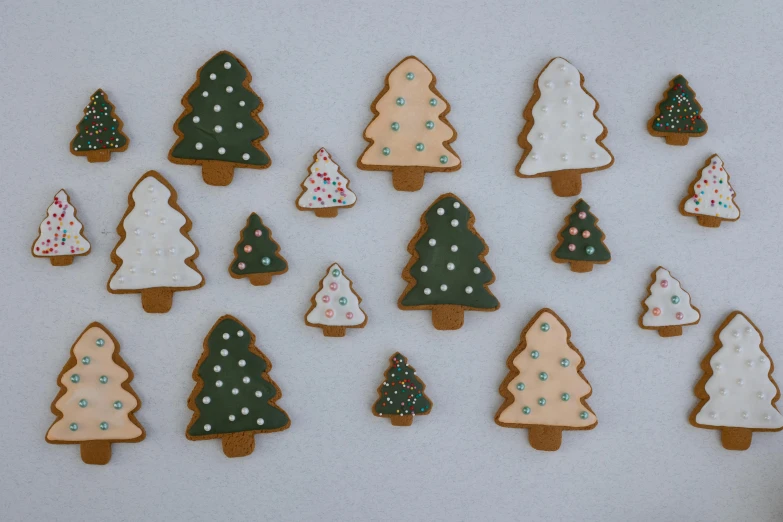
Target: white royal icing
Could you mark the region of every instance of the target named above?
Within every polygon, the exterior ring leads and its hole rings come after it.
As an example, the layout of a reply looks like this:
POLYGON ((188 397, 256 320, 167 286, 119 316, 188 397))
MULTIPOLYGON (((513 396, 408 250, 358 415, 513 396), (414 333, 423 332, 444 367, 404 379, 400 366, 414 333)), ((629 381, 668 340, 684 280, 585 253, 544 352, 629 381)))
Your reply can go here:
POLYGON ((158 287, 193 287, 202 282, 202 276, 186 264, 185 260, 195 254, 196 249, 193 243, 180 232, 180 228, 186 224, 186 217, 167 204, 172 192, 151 175, 139 182, 132 194, 134 207, 124 220, 122 224, 126 237, 116 250, 116 254, 122 261, 122 265, 112 278, 109 285, 112 290, 133 290, 158 287))
POLYGON ((359 306, 359 300, 356 294, 351 289, 349 280, 345 277, 341 267, 335 262, 329 269, 328 274, 321 281, 321 288, 315 296, 316 305, 308 314, 306 318, 308 323, 330 326, 356 326, 365 322, 365 315, 359 306), (348 302, 342 306, 339 301, 344 296, 348 302), (333 314, 332 318, 327 317, 327 313, 330 309, 333 314), (333 270, 338 270, 339 274, 336 278, 333 274, 333 270), (330 288, 331 284, 337 284, 335 291, 330 288), (328 297, 328 301, 324 301, 324 297, 328 297), (349 312, 353 316, 348 319, 349 312))
POLYGON ((696 415, 696 422, 701 425, 769 429, 777 429, 783 427, 783 416, 771 403, 778 391, 769 376, 771 362, 761 349, 761 336, 742 313, 738 313, 719 334, 719 339, 722 345, 709 361, 714 372, 705 385, 705 391, 709 396, 709 400, 696 415))
POLYGON ((711 159, 710 164, 702 169, 699 179, 694 183, 691 193, 692 197, 687 200, 684 205, 684 211, 689 214, 713 216, 733 221, 739 217, 739 210, 734 203, 734 191, 729 182, 728 174, 725 170, 722 160, 715 154, 711 159))
POLYGON ((316 159, 309 169, 310 173, 304 183, 305 189, 298 201, 298 207, 309 209, 347 206, 355 204, 356 196, 348 187, 349 180, 339 172, 339 165, 334 162, 326 149, 321 148, 316 155, 316 159))
POLYGON ((90 249, 90 244, 81 234, 83 226, 75 217, 75 208, 70 204, 67 193, 61 189, 55 196, 53 203, 47 208, 47 215, 40 225, 38 238, 34 246, 34 255, 39 256, 61 256, 86 254, 90 249))
POLYGON ((519 169, 520 174, 530 176, 546 172, 575 169, 592 169, 608 165, 612 160, 611 156, 605 148, 597 143, 597 138, 604 132, 605 126, 594 117, 596 101, 582 89, 580 72, 571 64, 562 58, 554 58, 538 78, 538 87, 540 97, 534 105, 532 112, 534 123, 526 139, 532 147, 519 169))
POLYGON ((700 316, 699 312, 691 306, 689 294, 683 290, 679 281, 671 276, 667 269, 660 267, 655 273, 655 279, 653 284, 650 288, 650 294, 644 302, 648 309, 642 318, 642 325, 649 327, 656 327, 691 324, 699 320, 700 316), (679 301, 676 305, 671 301, 674 296, 679 297, 679 301), (655 308, 661 311, 657 317, 654 313, 655 308), (681 320, 677 318, 676 313, 683 313, 681 320), (663 281, 666 281, 666 286, 662 286, 663 281))

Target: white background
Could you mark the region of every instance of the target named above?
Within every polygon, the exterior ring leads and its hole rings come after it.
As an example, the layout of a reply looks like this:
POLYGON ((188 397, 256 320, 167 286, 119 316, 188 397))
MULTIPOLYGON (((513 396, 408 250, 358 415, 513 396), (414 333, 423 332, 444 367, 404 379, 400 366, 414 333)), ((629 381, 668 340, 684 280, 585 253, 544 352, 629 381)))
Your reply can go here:
POLYGON ((762 329, 771 358, 783 365, 780 232, 783 11, 779 2, 678 1, 666 2, 383 2, 72 2, 3 1, 0 7, 0 135, 4 231, 0 246, 3 327, 0 360, 3 472, 0 476, 0 509, 5 520, 601 520, 780 520, 783 515, 783 433, 756 434, 748 452, 722 450, 717 432, 693 428, 688 422, 701 358, 710 349, 714 330, 733 309, 742 310, 762 329), (612 169, 585 176, 582 194, 600 219, 613 260, 588 274, 575 274, 548 258, 573 199, 553 196, 548 180, 515 178, 523 110, 541 67, 559 54, 581 70, 610 134, 604 142, 617 158, 612 169), (243 459, 224 458, 218 441, 189 442, 185 438, 192 370, 211 325, 223 313, 234 314, 255 332, 292 421, 289 431, 258 436, 255 453, 243 459), (568 323, 587 363, 584 373, 595 389, 589 402, 600 420, 595 431, 565 433, 562 450, 550 454, 530 449, 525 431, 498 427, 492 419, 502 400, 496 389, 507 372, 505 362, 530 316, 548 305, 568 323), (182 97, 203 63, 222 48, 232 51, 250 68, 270 134, 264 144, 274 162, 266 171, 239 170, 229 188, 206 186, 197 167, 172 165, 166 159, 182 97), (435 332, 428 312, 397 310, 407 243, 418 229, 420 215, 437 196, 450 190, 459 195, 476 215, 476 227, 491 248, 486 260, 498 278, 492 288, 503 306, 495 313, 468 313, 461 331, 435 332), (437 74, 437 87, 453 108, 448 118, 460 135, 453 145, 464 164, 458 173, 429 175, 421 192, 395 193, 388 173, 358 171, 354 164, 365 146, 361 133, 371 118, 370 105, 390 67, 414 53, 437 74), (115 444, 109 466, 86 466, 77 447, 45 444, 58 375, 79 332, 96 319, 106 325, 122 344, 122 355, 137 375, 132 384, 144 403, 137 416, 148 432, 142 444, 115 444), (195 223, 191 235, 202 252, 196 263, 208 281, 199 291, 177 293, 170 314, 145 315, 138 295, 110 295, 106 290, 117 227, 133 184, 149 168, 159 170, 178 190, 180 204, 195 223), (339 261, 362 297, 369 324, 341 339, 326 339, 302 320, 328 264, 339 261), (636 324, 651 271, 660 264, 670 268, 702 311, 702 321, 679 338, 664 339, 636 324), (409 356, 435 405, 431 414, 402 429, 369 413, 389 357, 396 349, 409 356), (740 221, 709 230, 678 213, 678 204, 707 157, 716 151, 725 160, 742 214, 740 221), (51 197, 62 187, 68 190, 94 248, 70 267, 54 267, 29 252, 51 197), (88 96, 99 87, 106 90, 124 122, 131 147, 105 164, 91 164, 67 151, 88 96), (281 245, 291 270, 265 288, 229 278, 227 270, 240 229, 251 211, 258 211, 281 245), (670 79, 678 72, 686 75, 703 106, 710 133, 683 148, 667 146, 645 128, 670 79), (359 203, 330 221, 297 210, 294 204, 314 151, 325 145, 351 182, 359 203))

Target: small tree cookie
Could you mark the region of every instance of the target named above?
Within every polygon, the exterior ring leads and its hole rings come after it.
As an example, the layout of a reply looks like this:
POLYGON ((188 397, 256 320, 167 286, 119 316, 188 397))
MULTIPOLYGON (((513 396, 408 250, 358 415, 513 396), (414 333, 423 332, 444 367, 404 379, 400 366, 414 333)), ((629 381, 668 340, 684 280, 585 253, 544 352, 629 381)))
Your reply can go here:
POLYGON ((664 93, 664 98, 657 107, 655 115, 648 123, 648 130, 651 135, 665 138, 666 143, 670 145, 683 146, 688 144, 689 138, 703 136, 708 130, 707 122, 702 118, 702 108, 696 98, 695 92, 691 90, 686 79, 681 74, 671 80, 668 91, 664 93))
POLYGON ((243 457, 251 454, 255 447, 255 434, 282 431, 291 425, 287 415, 275 402, 281 398, 280 388, 268 377, 273 365, 256 346, 254 334, 235 318, 229 315, 220 317, 208 334, 204 342, 202 354, 194 369, 192 376, 196 384, 188 400, 188 408, 194 412, 186 431, 187 440, 221 439, 223 452, 228 457, 243 457))
POLYGON ((220 51, 198 70, 196 83, 185 93, 181 102, 185 110, 173 126, 178 138, 169 153, 169 160, 174 163, 188 165, 201 165, 203 179, 208 185, 223 186, 231 184, 235 168, 265 169, 271 166, 271 160, 260 143, 269 135, 259 116, 264 104, 250 86, 252 77, 243 62, 227 51, 220 51))
POLYGON ((596 114, 600 105, 584 87, 584 76, 567 60, 558 57, 551 60, 534 81, 534 92, 523 113, 526 123, 517 141, 524 152, 517 166, 517 175, 521 177, 550 177, 553 192, 559 196, 575 196, 581 192, 581 178, 582 174, 610 168, 615 160, 603 143, 608 131, 596 114))
POLYGON ((523 331, 518 345, 508 358, 507 365, 510 371, 498 390, 505 400, 495 416, 495 422, 502 427, 527 428, 530 445, 537 450, 554 451, 560 448, 563 430, 591 430, 597 425, 597 418, 586 402, 592 392, 592 388, 581 371, 585 363, 579 351, 570 341, 571 333, 566 324, 551 310, 545 308, 540 310, 523 331))
POLYGON ((566 225, 559 232, 560 241, 550 255, 555 263, 570 263, 570 267, 573 272, 583 273, 592 271, 594 264, 605 264, 611 261, 611 255, 603 240, 605 236, 602 230, 597 226, 598 220, 590 211, 590 206, 582 198, 572 206, 572 213, 565 218, 566 225))
POLYGON ((416 375, 415 368, 409 365, 406 357, 397 352, 390 359, 390 365, 385 374, 386 378, 377 390, 379 398, 372 407, 374 416, 389 418, 393 426, 411 426, 416 415, 426 415, 430 413, 432 406, 432 402, 424 392, 426 386, 416 375))
POLYGON ((173 292, 198 289, 204 285, 204 279, 195 264, 195 259, 198 255, 198 249, 188 235, 193 224, 177 203, 177 193, 164 177, 154 171, 149 171, 142 176, 130 192, 128 199, 128 209, 117 228, 120 240, 112 252, 111 259, 116 266, 108 282, 108 291, 115 294, 140 293, 144 310, 149 313, 166 313, 172 308, 173 292))
POLYGON ((314 160, 309 169, 309 175, 301 184, 303 191, 297 201, 297 209, 307 211, 312 210, 317 217, 323 217, 327 218, 336 217, 340 208, 350 208, 356 203, 356 195, 348 188, 350 182, 340 170, 339 165, 333 161, 326 149, 322 148, 314 155, 314 160))
POLYGON ((72 264, 74 257, 88 255, 91 250, 91 245, 82 232, 83 227, 81 222, 76 218, 77 213, 76 208, 71 205, 68 194, 62 189, 55 195, 53 203, 47 208, 47 215, 39 227, 39 234, 32 246, 32 254, 36 257, 48 257, 53 266, 66 266, 72 264))
POLYGON ((328 269, 325 276, 321 281, 319 290, 311 299, 312 306, 305 315, 305 321, 308 326, 322 328, 324 337, 344 337, 347 328, 363 328, 367 322, 367 317, 360 307, 361 297, 353 290, 351 280, 346 277, 342 269, 338 264, 334 263, 328 269))
POLYGON ((248 278, 251 284, 255 286, 268 285, 272 280, 272 276, 284 274, 288 269, 287 262, 279 252, 280 248, 272 236, 271 230, 263 224, 262 220, 255 212, 248 217, 245 228, 241 231, 240 238, 234 250, 234 259, 229 268, 229 273, 234 279, 248 278))
POLYGON ((691 193, 682 200, 680 207, 681 213, 686 216, 696 216, 699 225, 711 228, 719 227, 722 221, 737 221, 740 216, 740 210, 734 201, 735 193, 729 182, 729 174, 724 168, 723 162, 716 153, 708 159, 693 183, 691 193))
POLYGON ((780 391, 772 376, 774 368, 772 360, 763 345, 763 337, 760 331, 742 312, 733 311, 716 331, 714 338, 714 346, 702 361, 701 366, 704 373, 695 388, 695 394, 700 401, 690 416, 690 423, 695 427, 720 430, 723 447, 730 450, 747 450, 751 444, 753 432, 770 432, 783 430, 783 417, 777 408, 776 403, 780 397, 780 391))
POLYGON ((363 170, 382 171, 391 171, 394 188, 399 191, 417 191, 423 187, 425 172, 449 172, 460 170, 461 160, 449 145, 457 138, 457 133, 446 119, 451 107, 435 87, 436 77, 417 57, 409 56, 396 65, 386 76, 385 87, 372 103, 373 119, 364 131, 364 139, 370 143, 358 161, 358 167, 363 170))
POLYGON ((419 230, 409 243, 408 250, 412 257, 402 272, 402 277, 408 284, 398 301, 398 308, 405 310, 432 310, 432 325, 439 330, 453 330, 463 327, 465 310, 480 311, 494 311, 500 307, 498 300, 487 287, 494 282, 494 275, 484 259, 490 249, 474 227, 475 217, 465 204, 454 194, 448 193, 440 196, 421 217, 419 230))
POLYGON ((110 162, 112 152, 121 152, 126 150, 129 144, 129 139, 122 131, 123 123, 115 113, 114 108, 104 91, 99 89, 91 96, 89 104, 84 108, 84 118, 76 125, 77 133, 70 144, 70 150, 73 155, 80 156, 86 156, 89 162, 110 162))
POLYGON ((700 319, 699 309, 692 305, 690 295, 682 289, 680 282, 671 275, 667 269, 659 266, 651 275, 652 281, 648 289, 648 296, 643 302, 644 311, 639 318, 639 325, 645 329, 657 330, 661 337, 681 336, 683 326, 697 324, 700 319))
POLYGON ((101 323, 93 322, 85 329, 71 348, 71 355, 58 377, 60 391, 50 407, 57 418, 46 434, 46 441, 53 444, 80 444, 82 461, 88 464, 107 464, 111 459, 111 443, 143 441, 146 432, 133 414, 142 406, 140 400, 130 385, 134 373, 119 354, 120 345, 111 333, 101 323))

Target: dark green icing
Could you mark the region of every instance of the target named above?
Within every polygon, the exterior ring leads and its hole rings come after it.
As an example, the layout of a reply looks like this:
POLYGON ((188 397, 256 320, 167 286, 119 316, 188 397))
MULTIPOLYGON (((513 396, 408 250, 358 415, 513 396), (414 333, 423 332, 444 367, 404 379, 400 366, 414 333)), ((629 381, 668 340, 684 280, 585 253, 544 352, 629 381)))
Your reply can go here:
POLYGON ((695 93, 689 88, 687 80, 680 74, 672 80, 673 86, 667 91, 666 99, 658 105, 658 114, 653 123, 653 130, 660 132, 683 133, 704 133, 707 129, 706 122, 702 119, 701 108, 695 97, 695 93))
POLYGON ((278 244, 272 239, 270 230, 264 225, 261 219, 256 213, 252 213, 249 218, 247 226, 241 231, 241 240, 236 249, 236 257, 231 266, 231 272, 238 275, 243 275, 257 273, 275 273, 287 270, 287 262, 278 254, 279 248, 278 244), (269 264, 265 266, 261 260, 266 256, 269 260, 269 264), (249 253, 245 253, 244 248, 249 245, 253 250, 249 253), (240 262, 245 264, 244 271, 238 268, 240 262), (258 238, 255 234, 255 230, 260 230, 261 234, 258 238))
POLYGON ((202 68, 197 81, 187 98, 192 110, 186 112, 177 123, 177 128, 182 136, 172 151, 172 157, 197 160, 212 160, 241 163, 253 165, 265 165, 269 163, 269 156, 252 145, 266 136, 265 129, 251 113, 261 105, 261 99, 250 89, 244 87, 243 83, 248 75, 247 70, 230 54, 221 52, 208 61, 202 68), (223 127, 219 134, 215 129, 216 125, 223 127), (225 147, 225 153, 221 155, 218 150, 225 147), (220 105, 220 112, 215 111, 215 105, 220 105), (202 148, 197 150, 197 143, 202 143, 202 148), (249 154, 249 159, 243 159, 243 154, 249 154), (242 124, 241 130, 236 127, 238 122, 242 124), (227 86, 233 90, 229 94, 226 90, 227 86), (226 63, 230 64, 230 69, 225 68, 226 63), (198 118, 198 122, 193 121, 194 116, 198 118), (209 93, 205 98, 203 92, 209 93), (210 78, 214 73, 215 79, 210 78))
POLYGON ((428 413, 432 406, 431 402, 424 393, 425 384, 415 375, 415 369, 408 365, 406 358, 398 352, 393 356, 391 365, 385 373, 386 378, 379 390, 380 397, 376 402, 373 409, 376 413, 386 415, 395 415, 402 414, 409 415, 428 413))
POLYGON ((77 125, 78 133, 71 142, 71 148, 73 152, 88 152, 92 150, 112 150, 124 147, 127 143, 127 138, 121 131, 121 121, 114 114, 114 108, 103 91, 99 89, 91 96, 89 104, 84 109, 84 117, 77 125))
POLYGON ((198 417, 189 429, 189 436, 199 436, 250 431, 276 430, 285 426, 289 423, 288 417, 282 409, 270 403, 280 392, 267 375, 268 363, 265 357, 256 355, 249 350, 252 333, 243 325, 232 318, 224 318, 214 327, 207 340, 208 354, 196 371, 203 382, 203 387, 196 399, 198 417), (250 411, 243 415, 241 411, 244 406, 250 411), (205 424, 211 425, 209 432, 203 428, 205 424), (229 350, 226 356, 220 354, 223 349, 229 350), (243 377, 249 377, 249 383, 243 383, 243 377), (264 420, 263 426, 258 424, 259 417, 264 420), (236 395, 232 393, 233 388, 239 390, 236 395), (229 415, 234 415, 235 420, 229 420, 229 415), (228 340, 223 338, 224 334, 229 334, 228 340), (218 379, 222 382, 222 386, 217 386, 218 379), (209 397, 208 403, 203 402, 205 397, 209 397), (256 396, 257 391, 261 391, 261 397, 256 396), (240 366, 240 361, 245 361, 244 366, 240 366), (219 366, 219 371, 215 371, 215 366, 219 366), (237 335, 241 331, 244 335, 237 335))
POLYGON ((468 207, 452 195, 438 200, 425 213, 426 231, 414 245, 419 259, 409 268, 409 274, 417 282, 404 296, 401 303, 404 306, 457 305, 480 309, 493 309, 499 306, 497 299, 483 286, 493 280, 493 274, 488 265, 478 258, 485 248, 482 240, 468 228, 468 222, 472 215, 468 207), (456 267, 449 271, 447 267, 447 263, 453 263, 456 267), (472 287, 472 294, 465 293, 468 286, 472 287), (457 245, 457 252, 452 252, 451 245, 457 245), (455 218, 458 222, 457 227, 450 224, 455 218), (433 247, 429 243, 431 238, 437 242, 433 247), (443 284, 447 285, 447 290, 440 290, 443 284), (443 209, 443 215, 438 215, 438 209, 443 209), (422 266, 427 266, 427 272, 422 272, 422 266), (474 274, 474 268, 479 268, 479 274, 474 274), (425 289, 430 289, 430 294, 426 296, 425 289), (455 202, 460 208, 454 208, 455 202))
POLYGON ((611 254, 603 242, 604 235, 596 225, 597 219, 589 210, 590 206, 581 198, 574 206, 574 210, 568 217, 567 224, 560 232, 561 241, 555 253, 555 258, 571 261, 583 261, 602 262, 611 260, 611 254), (589 245, 595 249, 593 255, 588 255, 585 250, 589 245), (577 234, 572 236, 568 230, 573 227, 577 229, 577 234), (574 244, 576 248, 573 252, 568 249, 569 244, 574 244), (589 231, 589 238, 582 237, 583 231, 589 231), (586 216, 584 219, 579 218, 579 212, 585 212, 586 216))

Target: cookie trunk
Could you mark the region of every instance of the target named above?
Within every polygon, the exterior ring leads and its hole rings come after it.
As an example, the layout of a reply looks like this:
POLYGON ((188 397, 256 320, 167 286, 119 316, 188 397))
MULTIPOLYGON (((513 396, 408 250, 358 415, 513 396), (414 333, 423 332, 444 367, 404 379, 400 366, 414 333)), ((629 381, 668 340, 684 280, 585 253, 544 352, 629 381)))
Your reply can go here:
POLYGON ((321 329, 323 330, 323 335, 327 337, 344 337, 346 333, 346 327, 342 326, 325 326, 321 329))
POLYGON ((682 335, 682 326, 678 325, 668 325, 658 329, 658 332, 661 337, 671 337, 678 336, 682 335))
POLYGON ((412 415, 394 415, 390 417, 393 426, 398 426, 403 427, 412 425, 414 419, 412 415))
POLYGON ((337 217, 338 213, 338 207, 330 207, 328 208, 317 208, 314 212, 317 217, 326 218, 330 218, 337 217))
POLYGON ((530 445, 535 449, 542 451, 555 451, 560 448, 562 440, 562 428, 554 426, 533 426, 528 429, 528 434, 530 445))
POLYGON ((423 186, 425 174, 426 173, 423 167, 407 166, 405 167, 399 167, 392 169, 392 179, 394 188, 399 191, 419 191, 423 186))
POLYGON ((580 194, 582 186, 581 177, 581 173, 577 172, 565 172, 556 174, 550 176, 551 183, 554 194, 561 197, 568 197, 580 194))
POLYGON ((93 163, 102 162, 106 162, 110 161, 111 155, 111 151, 107 149, 103 149, 99 150, 92 150, 88 151, 86 155, 88 162, 93 163))
POLYGON ((689 141, 689 137, 684 134, 669 134, 665 136, 665 142, 670 145, 679 146, 683 146, 687 145, 689 141))
POLYGON ((712 228, 716 228, 720 226, 721 222, 720 218, 714 216, 702 215, 696 215, 698 224, 704 227, 712 228))
POLYGON ((584 273, 591 272, 593 268, 593 263, 585 261, 570 261, 570 267, 572 272, 580 273, 584 273))
POLYGON ((81 458, 85 464, 104 465, 110 461, 111 455, 111 443, 104 441, 85 441, 80 444, 81 458))
POLYGON ((432 322, 434 327, 438 330, 456 330, 462 327, 464 323, 464 310, 461 306, 455 305, 435 305, 432 309, 432 322))
POLYGON ((253 432, 236 432, 238 433, 233 433, 222 435, 222 448, 225 455, 230 458, 242 457, 247 456, 253 453, 255 446, 255 440, 253 432))
POLYGON ((67 255, 62 256, 53 256, 49 258, 52 266, 67 266, 72 264, 75 256, 67 255))
POLYGON ((741 451, 749 449, 752 441, 752 430, 745 428, 731 428, 725 427, 721 429, 721 441, 724 448, 728 450, 734 450, 741 451))
POLYGON ((219 161, 206 161, 202 163, 202 176, 204 180, 208 185, 217 186, 227 186, 233 181, 234 168, 231 164, 219 161))
POLYGON ((173 300, 173 292, 170 288, 162 287, 143 289, 141 292, 142 306, 146 313, 166 313, 171 309, 173 300))
POLYGON ((272 276, 270 274, 261 273, 257 274, 251 274, 248 278, 252 285, 257 286, 264 286, 270 284, 272 280, 272 276))

